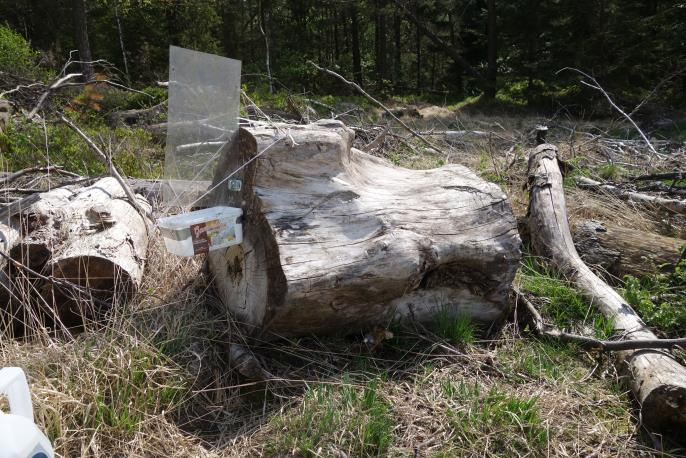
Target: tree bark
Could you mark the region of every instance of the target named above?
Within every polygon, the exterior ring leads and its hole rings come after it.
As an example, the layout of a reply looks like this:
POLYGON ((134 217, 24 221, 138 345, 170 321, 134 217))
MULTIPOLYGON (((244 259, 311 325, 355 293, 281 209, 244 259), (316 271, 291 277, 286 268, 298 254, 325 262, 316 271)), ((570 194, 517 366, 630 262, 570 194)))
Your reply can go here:
POLYGON ((349 8, 349 12, 351 19, 352 51, 353 67, 353 73, 355 82, 363 86, 363 80, 361 62, 361 57, 359 35, 358 15, 357 8, 353 2, 349 8))
POLYGON ((92 58, 88 34, 87 8, 85 0, 73 0, 73 5, 74 23, 76 42, 78 46, 79 56, 79 60, 82 61, 81 66, 84 80, 89 81, 93 80, 94 71, 93 73, 92 58))
POLYGON ((377 0, 376 9, 376 29, 375 33, 376 41, 376 65, 378 82, 380 83, 388 77, 387 52, 386 42, 387 38, 386 27, 386 16, 384 11, 385 1, 383 0, 377 0))
MULTIPOLYGON (((530 188, 529 227, 532 245, 535 253, 547 259, 549 263, 570 281, 588 301, 596 305, 603 315, 612 319, 616 331, 623 339, 639 340, 656 338, 621 296, 592 272, 581 259, 575 249, 568 223, 563 187, 563 178, 557 163, 557 148, 548 144, 542 144, 530 155, 528 180, 530 188)), ((663 431, 682 432, 686 429, 686 369, 677 362, 668 351, 637 350, 617 352, 619 369, 630 381, 631 390, 640 404, 642 421, 650 427, 663 431)))
POLYGON ((394 47, 393 70, 393 75, 394 83, 398 88, 402 77, 402 49, 401 32, 402 18, 400 14, 396 13, 394 16, 393 28, 394 38, 394 47))
POLYGON ((218 185, 215 203, 244 208, 243 244, 209 253, 209 265, 224 304, 256 332, 266 335, 300 335, 313 332, 346 333, 408 317, 427 321, 442 309, 489 323, 503 318, 508 308, 508 291, 519 263, 521 245, 509 202, 498 186, 485 182, 464 166, 450 165, 439 169, 418 171, 403 169, 350 147, 355 134, 340 122, 330 120, 304 126, 282 126, 279 131, 268 125, 257 125, 241 132, 241 138, 225 153, 214 179, 217 185, 241 165, 265 151, 231 178, 241 177, 244 186, 239 194, 218 185))
POLYGON ((586 264, 598 266, 615 276, 621 278, 625 275, 641 276, 667 269, 671 271, 680 258, 679 248, 686 244, 686 240, 662 236, 654 233, 625 228, 618 226, 604 224, 598 221, 591 220, 582 222, 577 228, 573 236, 575 247, 586 264))
POLYGON ((487 84, 485 90, 486 97, 493 99, 495 98, 497 85, 497 13, 495 0, 488 0, 488 57, 487 84))

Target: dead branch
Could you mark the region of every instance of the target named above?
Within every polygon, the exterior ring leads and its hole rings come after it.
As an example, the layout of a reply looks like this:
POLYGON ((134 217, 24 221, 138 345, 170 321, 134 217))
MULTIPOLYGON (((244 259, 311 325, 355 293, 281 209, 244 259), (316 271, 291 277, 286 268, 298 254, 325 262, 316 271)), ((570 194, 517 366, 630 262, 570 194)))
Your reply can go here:
POLYGON ((131 204, 143 218, 147 226, 147 222, 151 215, 145 210, 143 208, 137 200, 133 192, 126 181, 117 170, 112 161, 111 157, 107 156, 89 137, 67 118, 63 115, 60 115, 60 119, 84 140, 85 142, 108 167, 111 175, 118 181, 125 193, 131 204))
POLYGON ((686 72, 686 68, 682 68, 668 75, 660 81, 658 83, 648 95, 631 111, 628 116, 633 116, 636 112, 640 110, 645 103, 649 100, 658 92, 660 88, 673 79, 678 76, 682 75, 686 72))
POLYGON ((401 125, 401 126, 415 137, 419 139, 426 145, 433 150, 441 154, 445 154, 419 133, 410 127, 400 119, 388 108, 361 88, 357 83, 348 80, 339 74, 333 71, 320 66, 311 61, 307 61, 313 66, 320 71, 321 71, 337 78, 346 84, 352 87, 382 109, 401 125))
POLYGON ((361 150, 365 152, 370 152, 375 150, 382 146, 385 139, 389 131, 389 127, 386 127, 375 139, 362 147, 361 150))
POLYGON ((642 138, 653 154, 658 157, 661 156, 656 150, 650 141, 637 124, 633 120, 631 116, 624 111, 614 102, 610 96, 601 86, 595 78, 578 69, 570 67, 566 67, 556 72, 559 73, 566 70, 575 71, 591 81, 590 83, 581 79, 581 83, 588 87, 601 92, 611 106, 626 119, 630 122, 642 138))
POLYGON ((56 79, 47 89, 40 97, 34 108, 30 112, 27 117, 30 120, 34 118, 36 114, 42 107, 51 92, 65 84, 69 80, 76 77, 82 76, 82 73, 72 73, 56 79))
POLYGON ((524 295, 520 292, 515 290, 518 300, 522 302, 530 314, 537 333, 541 335, 577 345, 586 350, 592 351, 609 352, 646 349, 663 349, 686 348, 686 338, 670 339, 653 339, 621 340, 613 341, 601 340, 591 337, 575 334, 565 332, 550 324, 546 323, 532 302, 524 295))
POLYGON ((599 182, 586 177, 577 177, 576 180, 578 186, 582 188, 606 191, 622 199, 632 202, 657 205, 679 214, 686 214, 686 201, 675 199, 670 199, 624 190, 616 186, 599 182))
POLYGON ((643 175, 632 178, 632 181, 641 181, 664 180, 680 180, 686 178, 686 171, 676 171, 678 172, 659 173, 643 175))
MULTIPOLYGON (((563 178, 557 162, 557 147, 545 143, 536 148, 529 158, 528 180, 530 192, 529 214, 528 223, 532 247, 536 254, 548 260, 549 265, 566 277, 585 299, 596 306, 604 316, 612 320, 614 329, 625 339, 638 341, 655 340, 656 336, 618 293, 590 270, 580 257, 575 248, 569 226, 563 187, 563 178)), ((643 421, 649 426, 662 430, 683 431, 686 426, 686 369, 669 353, 655 349, 617 351, 618 368, 625 373, 630 381, 632 391, 640 404, 643 421)))
POLYGON ((6 185, 27 174, 36 173, 58 174, 71 177, 80 177, 78 174, 68 171, 59 166, 47 166, 43 167, 34 167, 26 168, 10 174, 0 179, 0 185, 6 185))

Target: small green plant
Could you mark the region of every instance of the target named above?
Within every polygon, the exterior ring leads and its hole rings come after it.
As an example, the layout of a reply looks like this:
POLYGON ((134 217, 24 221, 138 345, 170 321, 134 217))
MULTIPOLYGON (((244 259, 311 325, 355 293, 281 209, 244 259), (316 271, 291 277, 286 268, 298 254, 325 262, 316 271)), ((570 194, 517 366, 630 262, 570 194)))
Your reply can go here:
MULTIPOLYGON (((89 148, 79 136, 64 124, 48 124, 45 129, 38 123, 16 121, 8 124, 6 131, 0 134, 0 170, 15 170, 40 165, 55 164, 85 176, 96 176, 107 172, 107 167, 89 148)), ((151 134, 141 129, 118 128, 112 132, 106 125, 91 122, 82 127, 85 133, 96 142, 105 137, 108 143, 113 146, 113 162, 124 175, 149 178, 161 177, 164 153, 161 147, 154 142, 151 134)))
POLYGON ((613 163, 610 163, 603 166, 598 169, 598 174, 602 179, 606 180, 615 181, 619 179, 625 172, 623 168, 613 163))
POLYGON ((390 405, 384 400, 379 391, 380 378, 376 378, 367 382, 362 390, 350 383, 349 377, 344 377, 342 385, 322 385, 307 390, 300 406, 295 410, 275 418, 278 434, 268 439, 266 450, 269 455, 278 455, 296 450, 302 456, 318 456, 317 450, 334 446, 352 456, 383 456, 392 442, 394 422, 391 413, 390 405))
POLYGON ((684 248, 682 248, 682 258, 674 267, 673 272, 667 273, 656 273, 644 276, 640 279, 626 275, 623 292, 625 298, 647 324, 670 337, 680 337, 686 334, 686 258, 684 258, 684 248))
POLYGON ((454 344, 469 344, 474 342, 475 338, 475 327, 469 316, 461 314, 456 314, 453 308, 449 306, 442 306, 435 318, 435 330, 438 335, 443 338, 454 344))

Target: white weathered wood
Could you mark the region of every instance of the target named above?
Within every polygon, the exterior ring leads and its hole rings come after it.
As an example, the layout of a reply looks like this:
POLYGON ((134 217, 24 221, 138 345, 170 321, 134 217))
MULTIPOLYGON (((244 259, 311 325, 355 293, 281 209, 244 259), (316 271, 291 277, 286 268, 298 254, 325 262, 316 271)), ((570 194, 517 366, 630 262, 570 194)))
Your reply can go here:
MULTIPOLYGON (((535 253, 547 258, 552 266, 558 270, 594 305, 607 317, 612 319, 615 329, 621 338, 636 340, 657 338, 618 293, 593 273, 580 258, 575 248, 568 223, 563 187, 563 180, 557 161, 557 148, 545 143, 536 148, 529 158, 529 184, 530 188, 529 227, 531 240, 535 253)), ((686 427, 686 369, 675 360, 667 351, 648 350, 618 352, 619 368, 628 375, 633 393, 641 406, 642 420, 650 426, 661 430, 684 431, 686 427)))
MULTIPOLYGON (((0 223, 0 252, 8 256, 10 251, 21 239, 21 234, 18 228, 11 224, 6 224, 0 223)), ((3 304, 7 302, 13 294, 13 289, 9 277, 5 271, 7 261, 5 257, 0 257, 0 304, 3 304)))
POLYGON ((509 202, 499 186, 484 181, 467 168, 455 164, 432 170, 406 170, 352 148, 353 132, 338 121, 322 121, 311 125, 271 127, 259 124, 245 131, 222 159, 214 183, 218 183, 251 158, 263 153, 234 177, 243 179, 242 193, 229 192, 224 185, 218 187, 217 203, 244 207, 244 244, 210 253, 209 264, 224 303, 243 321, 267 333, 292 335, 313 332, 345 332, 409 316, 426 321, 442 308, 488 322, 502 318, 508 307, 508 292, 519 262, 521 244, 509 202))
MULTIPOLYGON (((100 304, 111 304, 124 295, 134 292, 141 283, 149 237, 147 225, 151 224, 129 203, 126 192, 115 178, 106 177, 87 187, 69 186, 38 194, 35 198, 27 200, 28 208, 16 209, 9 218, 12 224, 26 232, 25 236, 9 250, 10 256, 30 270, 23 273, 23 277, 31 277, 35 284, 27 290, 34 294, 41 291, 45 303, 54 307, 63 321, 83 317, 79 307, 93 298, 100 304), (63 279, 76 286, 71 288, 63 279)), ((137 204, 149 213, 150 205, 144 198, 137 196, 137 204)), ((14 308, 23 306, 21 301, 14 308)))
MULTIPOLYGON (((139 213, 128 201, 126 192, 115 178, 108 177, 100 180, 92 185, 78 190, 71 198, 64 210, 67 217, 61 221, 60 229, 64 238, 60 240, 58 249, 53 251, 52 256, 43 269, 44 274, 67 280, 75 284, 87 287, 95 297, 107 301, 136 291, 142 279, 149 238, 147 226, 150 222, 139 213)), ((59 306, 63 308, 74 300, 62 289, 56 292, 49 288, 51 297, 55 296, 59 306)), ((136 196, 137 202, 148 215, 151 209, 149 203, 140 196, 136 196)))

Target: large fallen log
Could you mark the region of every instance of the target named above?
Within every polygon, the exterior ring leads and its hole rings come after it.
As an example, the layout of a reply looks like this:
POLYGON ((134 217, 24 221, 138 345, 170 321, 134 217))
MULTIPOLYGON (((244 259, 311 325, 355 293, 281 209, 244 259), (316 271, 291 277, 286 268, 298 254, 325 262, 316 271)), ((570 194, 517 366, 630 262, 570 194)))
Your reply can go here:
MULTIPOLYGON (((68 207, 69 220, 63 223, 61 229, 70 235, 60 244, 59 251, 50 258, 42 271, 57 278, 85 287, 92 296, 110 303, 126 297, 138 290, 142 279, 149 238, 148 232, 150 221, 145 218, 129 203, 121 186, 114 178, 105 178, 86 188, 79 190, 71 200, 68 207)), ((84 315, 80 308, 83 303, 73 291, 68 292, 62 288, 55 291, 52 283, 48 288, 50 294, 63 310, 69 310, 76 318, 84 315)), ((135 196, 138 202, 149 214, 151 206, 143 197, 135 196)))
POLYGON ((641 276, 665 269, 673 269, 680 258, 680 247, 686 244, 686 240, 662 236, 655 233, 626 228, 593 220, 588 220, 578 225, 573 236, 575 247, 586 264, 600 267, 615 276, 621 278, 625 275, 641 276))
POLYGON ((455 164, 432 170, 406 170, 352 148, 353 132, 338 121, 322 121, 311 125, 273 127, 261 125, 241 130, 240 137, 225 152, 215 176, 216 203, 244 208, 243 244, 209 253, 209 264, 222 300, 242 321, 264 334, 293 335, 315 332, 347 333, 379 323, 386 324, 405 316, 428 321, 441 309, 489 323, 503 318, 508 308, 508 291, 519 264, 521 244, 509 202, 499 186, 484 181, 467 168, 455 164), (224 182, 229 177, 242 180, 241 192, 230 191, 224 182))
MULTIPOLYGON (((149 238, 148 231, 149 222, 128 201, 124 190, 116 179, 110 177, 99 180, 90 186, 81 188, 70 186, 38 194, 27 208, 22 208, 11 215, 8 220, 16 227, 20 227, 25 234, 8 252, 15 262, 3 269, 13 282, 30 281, 32 286, 19 288, 34 295, 40 291, 43 305, 54 309, 62 322, 69 325, 78 324, 85 317, 93 317, 94 310, 85 310, 85 306, 96 303, 100 312, 103 305, 109 306, 136 291, 141 282, 149 238)), ((18 304, 15 298, 7 307, 13 312, 26 305, 22 297, 18 304)), ((137 196, 137 203, 149 212, 151 207, 144 198, 137 196)))
MULTIPOLYGON (((611 319, 619 336, 624 339, 639 340, 656 338, 621 296, 592 272, 579 256, 574 246, 568 223, 562 176, 556 160, 557 150, 553 145, 545 144, 536 148, 529 160, 529 184, 530 188, 529 227, 532 245, 535 252, 548 260, 551 265, 569 279, 588 301, 596 305, 603 315, 611 319)), ((686 368, 679 364, 667 351, 648 350, 618 352, 619 369, 629 377, 631 389, 641 407, 641 416, 644 423, 658 430, 682 432, 686 429, 686 368)))

